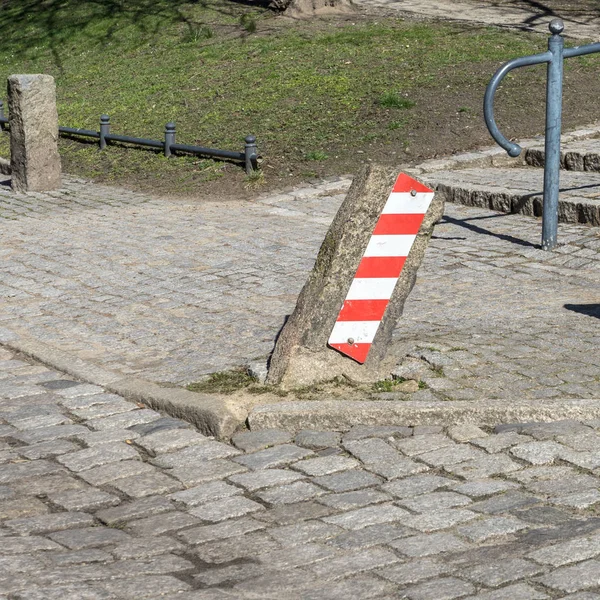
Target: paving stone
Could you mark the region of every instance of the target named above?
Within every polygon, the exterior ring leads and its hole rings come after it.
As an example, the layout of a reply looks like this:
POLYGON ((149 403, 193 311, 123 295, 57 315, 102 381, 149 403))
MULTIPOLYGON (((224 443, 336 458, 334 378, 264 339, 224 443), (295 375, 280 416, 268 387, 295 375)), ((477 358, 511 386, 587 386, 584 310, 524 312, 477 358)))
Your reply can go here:
POLYGON ((533 496, 524 493, 518 490, 508 490, 507 492, 496 495, 488 499, 477 502, 472 504, 468 509, 478 512, 490 514, 497 514, 507 512, 519 508, 523 508, 541 503, 539 499, 533 496))
POLYGON ((572 467, 557 465, 552 466, 530 467, 516 472, 510 473, 509 478, 526 485, 531 488, 531 484, 537 482, 562 480, 562 479, 577 475, 576 470, 572 467))
POLYGON ((123 560, 152 557, 174 552, 181 553, 186 552, 186 546, 167 536, 149 536, 151 537, 132 538, 118 545, 110 550, 111 554, 117 559, 123 560))
POLYGON ((114 577, 125 578, 141 575, 150 575, 173 574, 183 571, 188 571, 194 568, 194 564, 185 558, 177 556, 173 554, 163 554, 163 555, 152 557, 148 557, 141 559, 116 561, 110 565, 111 573, 114 577))
POLYGON ((71 529, 85 527, 90 527, 94 525, 94 519, 90 514, 79 512, 60 513, 42 515, 26 518, 13 519, 5 521, 3 525, 16 533, 23 535, 35 535, 49 533, 66 529, 71 529))
POLYGON ((390 523, 396 521, 402 521, 404 525, 407 518, 411 516, 407 511, 391 504, 380 504, 382 505, 371 506, 358 509, 347 512, 334 516, 322 518, 325 522, 351 530, 355 530, 379 523, 390 523))
POLYGON ((336 472, 348 470, 360 466, 360 463, 354 459, 343 456, 327 456, 325 457, 313 458, 300 461, 294 463, 293 468, 313 477, 323 476, 331 474, 336 472))
POLYGON ((67 425, 59 425, 48 427, 44 427, 29 431, 23 431, 17 434, 13 434, 12 437, 26 444, 33 444, 63 438, 77 437, 77 435, 89 433, 89 429, 81 425, 76 425, 71 424, 67 425))
POLYGON ((10 483, 10 489, 17 495, 45 495, 49 489, 58 492, 76 489, 84 489, 89 486, 84 482, 65 471, 54 474, 37 477, 33 477, 17 480, 10 483))
POLYGON ((475 582, 491 587, 497 587, 504 584, 532 577, 541 573, 545 570, 538 565, 520 558, 509 558, 511 559, 497 560, 492 563, 485 563, 470 566, 462 572, 462 576, 475 582))
POLYGON ((176 433, 171 429, 167 429, 143 436, 136 439, 136 445, 142 448, 153 455, 161 453, 177 451, 187 447, 202 444, 208 441, 207 437, 195 431, 187 429, 177 429, 176 433))
POLYGON ((157 469, 151 465, 140 460, 125 460, 123 461, 115 462, 83 471, 78 472, 78 476, 89 484, 95 486, 103 485, 114 482, 121 479, 138 475, 155 473, 157 469))
POLYGON ((350 531, 346 531, 329 540, 328 544, 344 550, 367 548, 384 544, 403 537, 407 537, 413 535, 414 531, 402 526, 388 523, 383 523, 365 527, 358 530, 350 531))
POLYGON ((257 498, 271 505, 288 504, 296 503, 312 499, 321 496, 326 493, 324 490, 306 481, 298 481, 291 484, 273 487, 257 491, 255 494, 257 498))
POLYGON ((380 570, 378 574, 386 579, 398 584, 403 585, 414 583, 440 575, 450 574, 455 569, 453 566, 445 564, 438 560, 427 558, 415 560, 401 564, 397 564, 380 570))
POLYGON ((49 513, 49 508, 42 502, 36 498, 31 498, 21 498, 10 500, 5 500, 0 503, 0 520, 10 519, 14 519, 22 517, 27 517, 49 513))
POLYGON ((375 426, 358 425, 351 428, 347 433, 343 435, 343 443, 361 440, 368 438, 384 438, 386 439, 394 437, 402 438, 411 436, 413 432, 413 428, 402 426, 387 426, 389 425, 375 426))
POLYGON ((475 519, 478 515, 472 511, 458 508, 459 509, 448 509, 416 515, 412 514, 406 517, 403 521, 404 525, 422 532, 433 532, 475 519))
POLYGON ((136 409, 136 405, 121 398, 119 398, 112 401, 79 408, 71 408, 70 412, 80 419, 85 420, 106 417, 117 414, 125 413, 136 409))
POLYGON ((57 457, 56 460, 71 471, 78 472, 124 460, 139 460, 139 455, 137 451, 127 444, 121 443, 116 443, 109 446, 104 445, 82 450, 57 457))
POLYGON ((345 532, 345 530, 337 526, 316 520, 314 521, 305 521, 291 525, 272 528, 268 529, 268 533, 271 537, 284 546, 291 546, 313 542, 324 542, 333 538, 345 532))
POLYGON ((518 485, 514 483, 502 480, 483 480, 479 481, 470 481, 465 483, 461 483, 451 488, 455 492, 466 495, 474 499, 479 499, 510 490, 519 489, 518 485))
POLYGON ((173 598, 175 594, 185 591, 190 590, 191 586, 177 578, 165 575, 158 575, 156 576, 149 576, 133 577, 125 579, 121 578, 110 581, 103 582, 102 586, 104 590, 124 600, 136 600, 150 598, 173 598))
POLYGON ((600 480, 593 476, 586 474, 576 474, 571 476, 565 476, 565 478, 536 481, 527 484, 527 488, 537 495, 554 497, 573 494, 572 493, 584 492, 598 487, 600 480))
POLYGON ((334 511, 330 508, 312 501, 283 505, 277 506, 266 511, 259 512, 254 516, 258 519, 267 523, 273 523, 279 525, 283 525, 290 524, 309 519, 315 519, 325 517, 331 515, 334 511))
POLYGON ((243 558, 248 558, 253 559, 261 554, 274 551, 279 553, 281 550, 281 545, 266 533, 262 531, 258 531, 243 535, 204 543, 195 548, 194 552, 199 559, 207 563, 214 564, 226 563, 243 558))
POLYGON ((354 597, 364 599, 377 597, 382 598, 382 594, 392 594, 395 590, 395 586, 376 577, 368 575, 361 575, 338 582, 316 585, 314 590, 303 590, 303 600, 336 600, 354 597))
POLYGON ((87 432, 77 435, 76 439, 80 441, 88 447, 91 447, 104 444, 112 444, 116 442, 125 442, 127 443, 136 439, 140 434, 128 429, 111 429, 111 430, 92 432, 88 430, 87 432))
POLYGON ((481 428, 471 424, 463 424, 457 425, 448 428, 447 435, 456 442, 467 442, 475 439, 479 439, 487 437, 487 434, 481 428))
POLYGON ((23 554, 30 554, 41 552, 59 550, 63 549, 59 545, 45 538, 32 536, 30 537, 23 537, 3 536, 0 546, 0 555, 23 554))
POLYGON ((256 431, 245 431, 237 433, 232 437, 232 443, 238 448, 246 452, 253 452, 281 444, 286 444, 292 440, 293 436, 287 431, 279 429, 268 429, 256 431))
POLYGON ((427 466, 416 462, 403 456, 383 440, 374 438, 364 440, 345 442, 344 448, 363 462, 366 468, 371 471, 388 479, 393 479, 417 473, 428 470, 427 466))
POLYGON ((592 559, 587 561, 582 562, 577 565, 565 567, 561 567, 537 579, 537 581, 550 588, 570 593, 591 588, 596 587, 600 578, 600 562, 592 559))
POLYGON ((217 522, 232 518, 243 516, 258 511, 264 510, 264 506, 246 498, 237 496, 233 496, 216 501, 206 503, 190 510, 191 514, 204 521, 217 522))
POLYGON ((594 505, 600 502, 600 492, 594 488, 586 491, 550 499, 550 502, 555 505, 572 507, 578 509, 584 509, 594 505))
POLYGON ((271 569, 261 576, 243 581, 234 586, 233 590, 236 594, 236 598, 241 596, 242 598, 247 597, 257 596, 261 598, 267 598, 286 597, 290 595, 306 588, 311 576, 307 569, 288 569, 276 571, 271 569))
MULTIPOLYGON (((194 575, 194 580, 208 586, 212 586, 224 584, 229 585, 243 581, 247 579, 254 579, 272 571, 267 565, 260 565, 252 561, 251 563, 237 564, 212 568, 194 575)), ((234 598, 239 597, 240 591, 236 591, 234 596, 226 596, 225 590, 215 588, 211 588, 214 593, 222 593, 223 596, 206 597, 211 599, 234 598)), ((212 590, 208 589, 206 592, 212 590)))
POLYGON ((409 498, 435 491, 440 489, 444 489, 455 484, 455 480, 435 475, 425 474, 405 478, 390 482, 385 483, 382 487, 383 490, 399 498, 409 498))
POLYGON ((515 457, 534 465, 543 465, 553 463, 556 459, 561 457, 561 455, 565 450, 564 446, 553 441, 548 440, 546 441, 537 441, 520 444, 513 446, 510 450, 510 454, 515 457))
POLYGON ((80 529, 71 529, 49 534, 50 539, 70 549, 75 550, 104 546, 122 543, 130 539, 130 536, 124 532, 119 530, 105 527, 88 527, 80 529))
POLYGON ((529 525, 515 517, 509 516, 507 517, 496 516, 482 519, 470 524, 461 526, 456 530, 460 535, 474 542, 482 542, 487 540, 492 537, 497 536, 511 534, 529 527, 529 525))
POLYGON ((195 545, 217 540, 240 536, 248 533, 266 528, 265 524, 250 517, 244 517, 234 520, 224 521, 214 525, 206 525, 189 529, 182 531, 177 534, 180 539, 187 544, 195 545))
POLYGON ((48 494, 48 499, 55 505, 66 511, 94 511, 100 509, 118 505, 122 501, 119 497, 100 490, 90 488, 81 490, 72 490, 56 493, 52 493, 48 494))
POLYGON ((110 482, 111 487, 132 498, 138 498, 174 492, 182 488, 182 484, 175 479, 165 474, 158 472, 149 472, 118 479, 110 482))
POLYGON ((483 438, 471 439, 470 443, 491 453, 496 453, 520 444, 531 442, 533 438, 514 432, 507 432, 505 433, 500 433, 483 438))
POLYGON ((314 483, 327 489, 334 492, 343 492, 366 488, 381 483, 383 479, 373 474, 363 471, 355 470, 352 470, 335 473, 335 474, 319 477, 313 479, 314 483))
POLYGON ((551 525, 559 525, 564 523, 572 518, 568 512, 549 506, 534 506, 534 507, 512 511, 512 514, 521 520, 532 524, 553 526, 551 525))
POLYGON ((93 549, 88 549, 72 551, 66 551, 50 556, 53 565, 61 567, 72 565, 85 565, 93 563, 100 563, 107 564, 113 561, 113 557, 107 551, 91 548, 93 549))
POLYGON ((102 387, 85 383, 79 383, 78 385, 72 386, 67 386, 52 388, 53 393, 65 398, 73 398, 79 396, 87 396, 104 392, 102 387))
POLYGON ((86 422, 88 427, 95 431, 103 431, 113 429, 121 429, 144 423, 148 423, 160 418, 160 414, 150 409, 138 409, 129 412, 96 419, 92 419, 86 422))
POLYGON ((228 478, 232 483, 241 486, 251 492, 261 489, 279 485, 283 485, 297 481, 304 478, 304 475, 290 470, 278 469, 267 469, 260 471, 255 471, 233 475, 228 478))
POLYGON ((120 505, 114 508, 105 509, 97 512, 96 517, 104 523, 110 526, 117 526, 139 518, 174 511, 174 506, 168 499, 161 496, 155 496, 138 499, 128 502, 124 502, 120 505))
POLYGON ((529 585, 524 583, 517 583, 519 584, 510 585, 497 590, 480 592, 475 596, 470 596, 464 600, 506 600, 510 598, 510 600, 545 600, 549 598, 548 595, 535 589, 529 585))
POLYGON ((214 459, 225 458, 238 455, 239 451, 224 443, 213 441, 206 441, 205 443, 189 447, 175 452, 160 454, 151 460, 152 463, 158 466, 169 469, 178 467, 179 468, 202 461, 208 461, 214 459))
POLYGON ((570 563, 577 562, 593 558, 600 553, 600 536, 596 535, 582 538, 578 538, 535 550, 527 555, 527 557, 541 564, 548 564, 554 567, 559 567, 570 563))
POLYGON ((471 460, 476 460, 480 458, 488 458, 485 452, 471 446, 465 444, 457 445, 452 446, 448 446, 429 452, 419 454, 419 459, 432 466, 441 467, 445 467, 471 460))
POLYGON ((239 488, 221 481, 213 481, 185 490, 170 494, 169 498, 174 501, 181 503, 187 507, 193 507, 211 501, 235 495, 241 494, 242 490, 239 488))
POLYGON ((418 535, 410 537, 404 537, 400 539, 396 539, 388 543, 394 549, 407 556, 414 558, 431 556, 447 552, 456 552, 468 549, 471 546, 456 536, 450 533, 432 533, 428 535, 418 535))
POLYGON ((169 475, 181 481, 187 488, 205 482, 216 480, 223 479, 232 475, 246 472, 248 469, 243 466, 226 459, 214 459, 206 461, 199 461, 191 465, 183 467, 171 469, 169 475))
POLYGON ((401 500, 400 505, 418 513, 428 512, 442 510, 455 507, 464 506, 471 504, 471 499, 466 496, 452 492, 436 492, 432 493, 426 494, 401 500))
POLYGON ((67 440, 57 439, 28 446, 15 449, 16 451, 22 457, 32 460, 36 459, 49 458, 74 451, 79 450, 79 446, 67 440))
POLYGON ((408 456, 415 456, 436 450, 446 447, 453 447, 456 445, 454 441, 445 435, 439 434, 432 434, 428 435, 418 435, 414 437, 395 441, 394 446, 408 456))
POLYGON ((52 462, 41 459, 32 461, 20 463, 0 465, 0 484, 11 483, 21 479, 32 478, 55 473, 62 471, 64 469, 52 462))
POLYGON ((590 428, 577 421, 571 420, 564 420, 545 423, 538 423, 527 425, 524 431, 526 434, 534 437, 539 440, 545 440, 554 439, 558 436, 571 435, 575 435, 579 433, 585 434, 589 432, 590 428))
MULTIPOLYGON (((70 410, 73 409, 80 409, 110 403, 117 401, 123 401, 122 397, 115 394, 107 393, 99 393, 88 396, 76 396, 72 398, 67 398, 63 397, 59 399, 59 404, 64 407, 70 410)), ((135 408, 135 405, 129 403, 129 408, 135 408)))
POLYGON ((505 475, 521 469, 520 465, 501 453, 496 455, 488 455, 475 459, 467 460, 457 464, 445 465, 445 470, 457 476, 467 479, 479 479, 496 475, 505 475))
POLYGON ((141 536, 160 535, 177 531, 189 527, 200 524, 200 520, 189 514, 177 511, 171 512, 163 512, 144 518, 127 522, 127 530, 135 536, 141 536))
POLYGON ((283 466, 313 455, 312 451, 290 444, 283 444, 241 456, 236 457, 232 460, 253 470, 263 469, 283 466))
POLYGON ((298 446, 312 450, 319 450, 331 447, 337 447, 341 441, 341 434, 337 432, 329 431, 302 430, 295 435, 294 442, 298 446))
POLYGON ((556 441, 561 444, 567 446, 573 450, 578 451, 588 451, 592 452, 597 451, 600 446, 600 436, 597 431, 590 431, 588 432, 580 432, 573 434, 557 436, 556 441))
POLYGON ((393 499, 390 495, 377 490, 368 489, 364 490, 359 490, 337 494, 330 494, 318 499, 319 502, 336 509, 341 510, 349 510, 373 504, 388 502, 393 499))
POLYGON ((310 569, 317 577, 327 579, 334 579, 371 570, 393 564, 399 561, 398 557, 391 551, 379 548, 369 548, 371 549, 361 550, 341 557, 323 561, 311 566, 310 569))
POLYGON ((452 600, 475 592, 474 586, 469 583, 450 577, 445 578, 438 578, 412 586, 404 590, 405 597, 411 600, 429 600, 434 597, 437 600, 452 600))
POLYGON ((150 421, 134 425, 129 428, 131 431, 141 436, 145 436, 164 431, 182 430, 191 429, 192 425, 189 423, 180 419, 167 416, 161 416, 160 418, 150 421))

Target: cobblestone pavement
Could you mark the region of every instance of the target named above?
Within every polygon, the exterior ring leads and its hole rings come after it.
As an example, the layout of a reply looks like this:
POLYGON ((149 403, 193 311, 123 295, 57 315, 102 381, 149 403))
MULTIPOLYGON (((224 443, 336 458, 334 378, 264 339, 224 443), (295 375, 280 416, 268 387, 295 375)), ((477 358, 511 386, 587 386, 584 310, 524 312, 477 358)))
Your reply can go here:
MULTIPOLYGON (((247 203, 203 204, 149 198, 129 192, 72 182, 57 194, 19 196, 0 190, 3 237, 0 279, 0 327, 25 334, 100 365, 153 380, 180 384, 199 379, 203 373, 222 370, 268 354, 286 315, 291 312, 327 228, 349 182, 342 179, 247 203)), ((576 225, 559 226, 560 248, 550 253, 538 250, 541 228, 537 219, 448 204, 443 222, 438 225, 397 331, 398 355, 411 354, 426 361, 432 369, 421 377, 429 387, 414 394, 413 399, 445 399, 599 397, 600 339, 600 229, 576 225)))
POLYGON ((548 34, 548 22, 558 16, 565 22, 565 36, 580 39, 596 39, 600 33, 600 15, 598 11, 582 9, 578 10, 568 9, 555 13, 541 2, 517 2, 507 3, 483 2, 475 0, 355 0, 355 4, 368 11, 383 11, 402 14, 413 18, 417 17, 476 23, 521 29, 548 34))
POLYGON ((600 598, 600 449, 600 420, 581 424, 573 421, 504 425, 487 432, 471 425, 448 427, 356 427, 348 432, 302 431, 294 436, 280 429, 237 433, 229 445, 203 436, 186 423, 138 406, 95 386, 67 379, 59 373, 23 360, 0 347, 0 600, 88 600, 177 598, 183 600, 406 598, 412 600, 491 599, 526 600, 546 599, 595 600, 600 598))

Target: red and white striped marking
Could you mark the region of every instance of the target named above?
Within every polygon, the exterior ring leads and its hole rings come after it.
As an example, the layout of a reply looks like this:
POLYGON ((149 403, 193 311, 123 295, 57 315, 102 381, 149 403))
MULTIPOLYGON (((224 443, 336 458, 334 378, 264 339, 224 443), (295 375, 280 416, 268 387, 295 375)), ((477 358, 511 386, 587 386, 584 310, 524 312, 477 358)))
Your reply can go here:
POLYGON ((433 191, 405 174, 400 174, 378 220, 353 280, 328 341, 329 345, 360 363, 364 363, 411 248, 434 195, 433 191))

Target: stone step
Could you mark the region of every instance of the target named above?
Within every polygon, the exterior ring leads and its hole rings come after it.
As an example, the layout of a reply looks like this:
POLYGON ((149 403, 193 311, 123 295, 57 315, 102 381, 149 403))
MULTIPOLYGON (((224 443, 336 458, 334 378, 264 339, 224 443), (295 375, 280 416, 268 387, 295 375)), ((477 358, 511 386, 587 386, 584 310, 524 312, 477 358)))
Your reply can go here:
MULTIPOLYGON (((445 192, 449 202, 485 208, 506 213, 516 213, 538 217, 542 215, 543 195, 543 170, 534 168, 473 168, 458 170, 448 170, 418 175, 423 182, 445 192)), ((566 223, 580 223, 600 227, 600 173, 588 172, 565 171, 561 173, 559 204, 559 221, 566 223)))
MULTIPOLYGON (((581 140, 564 143, 561 148, 561 168, 566 170, 600 172, 600 138, 593 139, 581 140)), ((527 148, 525 152, 525 161, 528 165, 536 167, 544 167, 545 153, 543 145, 527 148)))

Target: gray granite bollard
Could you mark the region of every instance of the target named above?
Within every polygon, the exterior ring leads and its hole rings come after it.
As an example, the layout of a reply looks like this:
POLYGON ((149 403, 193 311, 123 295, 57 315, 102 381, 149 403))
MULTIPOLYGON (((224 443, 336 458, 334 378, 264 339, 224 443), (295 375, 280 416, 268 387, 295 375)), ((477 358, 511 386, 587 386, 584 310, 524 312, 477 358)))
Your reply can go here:
MULTIPOLYGON (((338 315, 346 308, 354 278, 365 277, 356 273, 360 263, 362 269, 367 247, 379 226, 381 214, 395 186, 398 175, 398 169, 371 164, 357 175, 347 196, 335 217, 321 247, 314 267, 299 297, 294 311, 284 326, 277 340, 270 362, 267 382, 289 388, 314 384, 342 376, 358 382, 376 381, 390 375, 396 360, 388 355, 393 332, 403 311, 405 301, 414 285, 416 275, 435 224, 443 216, 444 196, 436 193, 420 225, 416 225, 414 241, 396 283, 392 282, 391 295, 366 356, 356 360, 345 355, 352 345, 359 354, 366 344, 358 344, 353 335, 343 336, 342 343, 328 345, 332 340, 334 326, 338 327, 338 315)), ((373 280, 359 282, 373 289, 379 284, 373 280)), ((405 194, 419 201, 417 192, 413 189, 405 194)), ((418 188, 426 189, 420 184, 411 179, 418 188)), ((370 275, 370 277, 389 277, 389 275, 370 275)))
POLYGON ((56 91, 54 78, 48 75, 35 74, 33 75, 11 75, 8 79, 8 97, 11 155, 12 187, 14 191, 47 191, 59 188, 61 183, 61 165, 58 150, 58 118, 56 104, 56 91))

